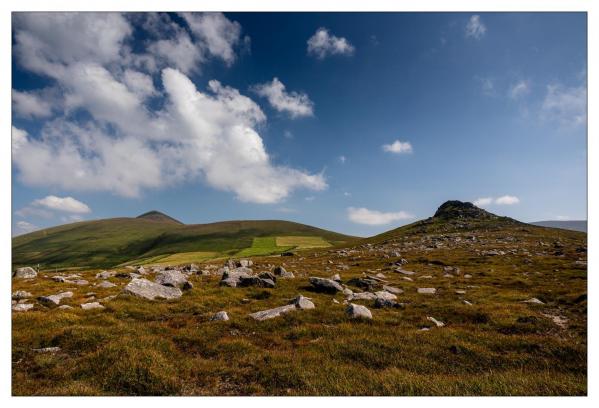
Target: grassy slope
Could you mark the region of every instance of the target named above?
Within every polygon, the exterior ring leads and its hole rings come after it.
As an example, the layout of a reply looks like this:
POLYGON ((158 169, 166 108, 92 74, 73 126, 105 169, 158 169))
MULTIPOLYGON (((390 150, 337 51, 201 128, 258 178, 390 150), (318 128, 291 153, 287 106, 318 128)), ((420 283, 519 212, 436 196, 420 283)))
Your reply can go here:
MULTIPOLYGON (((325 248, 305 252, 302 258, 255 258, 255 270, 264 270, 267 264, 284 264, 297 278, 278 281, 275 289, 219 287, 217 276, 193 276, 194 289, 175 302, 149 302, 125 296, 105 303, 104 311, 82 311, 78 307, 91 287, 74 287, 75 296, 65 302, 76 307, 72 310, 47 310, 36 305, 34 311, 12 315, 12 382, 14 395, 134 395, 138 394, 215 395, 585 395, 587 391, 587 268, 574 262, 587 256, 577 248, 586 245, 586 234, 554 229, 492 223, 462 232, 437 222, 425 227, 427 233, 416 233, 423 225, 409 226, 369 240, 372 251, 356 245, 354 254, 345 257, 325 248), (345 314, 341 295, 314 294, 308 284, 308 276, 328 276, 339 272, 344 282, 367 271, 384 273, 391 284, 406 291, 398 297, 406 309, 373 309, 371 301, 356 301, 371 308, 373 321, 351 321, 345 314), (315 310, 299 311, 269 321, 255 322, 246 314, 281 305, 299 293, 313 298, 315 310), (413 282, 407 281, 388 264, 399 258, 384 258, 378 250, 397 248, 410 263, 405 267, 416 272, 413 282), (430 236, 462 237, 462 241, 444 247, 424 249, 430 236), (488 249, 509 250, 517 247, 518 251, 501 256, 480 256, 477 251, 488 249), (462 274, 454 278, 443 277, 443 264, 462 268, 462 274), (210 322, 211 314, 226 309, 232 319, 227 322, 210 322), (36 354, 31 348, 61 346, 60 354, 36 354), (560 315, 568 319, 566 328, 557 327, 546 315, 560 315), (435 296, 417 294, 417 287, 437 287, 435 296), (432 316, 446 323, 446 327, 435 328, 425 317, 432 316), (564 245, 560 256, 554 254, 553 243, 558 240, 564 245), (521 303, 532 296, 541 299, 545 305, 521 303), (469 243, 466 237, 475 235, 477 240, 469 243), (466 290, 466 295, 455 294, 456 289, 466 290), (336 269, 341 264, 351 267, 347 270, 336 269), (474 303, 470 306, 463 304, 462 298, 474 303)), ((35 297, 71 288, 41 277, 33 282, 13 280, 13 289, 29 290, 35 297)), ((92 288, 99 298, 119 293, 126 280, 110 279, 121 287, 106 289, 92 288)), ((93 282, 94 270, 82 274, 93 282)))
POLYGON ((187 252, 219 252, 225 255, 235 253, 245 248, 251 247, 254 237, 283 235, 318 236, 332 243, 336 243, 352 240, 348 236, 293 222, 272 220, 258 221, 232 221, 193 225, 182 225, 175 222, 161 222, 143 218, 115 218, 104 220, 83 222, 65 225, 31 233, 13 238, 13 266, 30 265, 39 263, 46 267, 83 266, 109 267, 123 263, 133 259, 154 257, 160 255, 187 252))

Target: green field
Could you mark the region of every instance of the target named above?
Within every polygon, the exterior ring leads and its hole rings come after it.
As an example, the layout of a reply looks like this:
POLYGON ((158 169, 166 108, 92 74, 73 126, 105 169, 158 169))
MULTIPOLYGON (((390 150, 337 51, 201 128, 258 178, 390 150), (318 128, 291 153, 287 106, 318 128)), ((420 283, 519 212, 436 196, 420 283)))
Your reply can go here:
POLYGON ((287 246, 294 247, 297 249, 306 249, 313 248, 328 247, 332 245, 321 237, 317 236, 283 236, 281 237, 276 237, 276 245, 283 247, 287 246))
POLYGON ((235 255, 241 257, 258 256, 269 255, 283 252, 289 250, 293 248, 292 246, 281 246, 277 244, 277 238, 273 237, 258 237, 253 239, 252 246, 243 250, 235 255))

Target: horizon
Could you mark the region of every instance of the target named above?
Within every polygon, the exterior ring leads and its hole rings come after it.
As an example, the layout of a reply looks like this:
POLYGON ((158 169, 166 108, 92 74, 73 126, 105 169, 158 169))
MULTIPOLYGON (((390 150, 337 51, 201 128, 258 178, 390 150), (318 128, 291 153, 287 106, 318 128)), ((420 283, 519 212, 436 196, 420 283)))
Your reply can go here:
POLYGON ((69 222, 140 215, 152 207, 188 225, 233 220, 288 220, 354 236, 372 236, 431 216, 440 203, 458 197, 493 213, 525 222, 587 220, 586 47, 587 15, 583 13, 152 13, 13 13, 12 236, 69 222))

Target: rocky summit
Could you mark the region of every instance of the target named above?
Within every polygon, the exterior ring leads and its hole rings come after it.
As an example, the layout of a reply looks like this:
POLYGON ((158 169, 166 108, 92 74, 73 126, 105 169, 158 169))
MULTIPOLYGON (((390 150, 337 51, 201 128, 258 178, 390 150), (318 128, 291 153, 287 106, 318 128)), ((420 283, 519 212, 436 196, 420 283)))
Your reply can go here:
POLYGON ((446 219, 496 219, 498 216, 480 208, 469 202, 464 202, 456 200, 451 200, 445 202, 438 208, 433 217, 433 218, 446 219))

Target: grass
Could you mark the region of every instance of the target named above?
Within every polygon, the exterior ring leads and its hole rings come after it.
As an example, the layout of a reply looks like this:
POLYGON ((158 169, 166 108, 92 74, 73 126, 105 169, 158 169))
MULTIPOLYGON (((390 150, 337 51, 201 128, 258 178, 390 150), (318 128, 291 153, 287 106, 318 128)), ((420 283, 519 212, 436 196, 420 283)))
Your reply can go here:
POLYGON ((284 252, 293 248, 292 246, 283 246, 278 244, 278 238, 272 237, 257 237, 253 239, 252 246, 244 249, 237 253, 236 256, 241 257, 261 256, 275 254, 279 253, 284 252))
POLYGON ((276 237, 276 245, 283 247, 287 246, 294 247, 298 249, 305 249, 327 247, 332 245, 319 236, 282 236, 280 237, 276 237))
MULTIPOLYGON (((65 300, 74 310, 45 309, 37 304, 32 311, 12 314, 12 391, 14 395, 587 395, 587 269, 574 261, 586 258, 586 234, 518 225, 487 224, 485 228, 455 227, 435 223, 420 233, 421 226, 405 228, 369 241, 370 249, 358 244, 347 255, 328 248, 305 249, 296 257, 254 257, 254 271, 268 270, 272 265, 284 265, 297 278, 277 281, 276 289, 219 287, 217 276, 191 276, 194 288, 175 301, 146 301, 123 295, 105 303, 106 310, 84 311, 77 307, 91 290, 99 298, 120 293, 127 279, 111 278, 117 288, 78 287, 52 281, 48 271, 32 281, 13 280, 13 290, 29 290, 35 297, 72 289, 75 297, 65 300), (371 301, 356 301, 372 309, 373 321, 353 321, 344 313, 343 296, 313 292, 308 283, 309 276, 328 276, 339 273, 344 283, 365 273, 384 273, 390 285, 404 289, 398 300, 406 304, 405 309, 374 309, 371 301), (316 309, 293 312, 269 321, 255 322, 247 314, 284 304, 299 293, 312 298, 316 309), (396 249, 410 262, 404 267, 417 273, 409 282, 389 264, 399 258, 384 256, 396 249), (232 320, 225 322, 210 322, 213 313, 225 309, 232 320), (445 264, 461 268, 461 274, 453 278, 443 277, 445 264), (62 350, 55 354, 37 354, 32 348, 58 346, 62 350), (560 328, 546 315, 559 315, 568 319, 566 328, 560 328), (506 252, 504 256, 482 256, 479 251, 497 248, 506 252), (417 294, 417 287, 436 287, 436 296, 417 294), (443 328, 434 327, 426 316, 432 316, 446 324, 443 328), (542 305, 521 303, 532 296, 544 301, 542 305), (559 241, 563 245, 560 256, 553 243, 559 241), (454 292, 458 289, 466 290, 465 296, 454 292), (444 244, 433 248, 431 242, 444 244)), ((272 239, 258 239, 255 248, 272 248, 272 239)), ((79 273, 92 283, 97 270, 91 269, 79 273)))
POLYGON ((176 265, 192 263, 199 263, 209 259, 216 258, 219 254, 218 252, 183 252, 164 256, 160 256, 146 260, 139 264, 148 265, 176 265))

